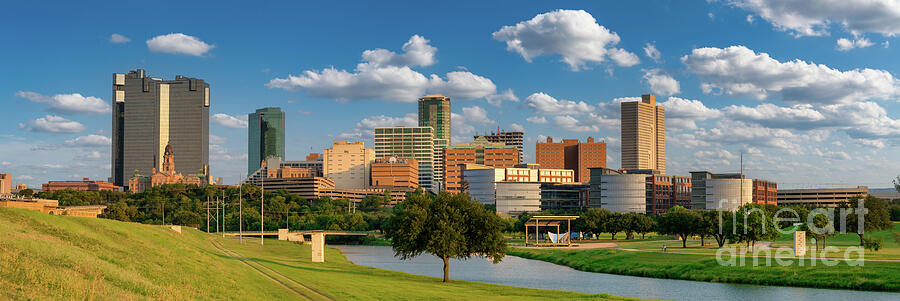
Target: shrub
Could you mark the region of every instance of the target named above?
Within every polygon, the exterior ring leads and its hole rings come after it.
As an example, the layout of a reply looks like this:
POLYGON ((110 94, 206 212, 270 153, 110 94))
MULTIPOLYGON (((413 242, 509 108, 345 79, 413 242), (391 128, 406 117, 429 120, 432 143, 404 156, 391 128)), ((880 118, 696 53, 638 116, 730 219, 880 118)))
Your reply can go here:
POLYGON ((865 237, 864 239, 863 237, 863 244, 864 248, 873 251, 877 251, 881 249, 883 245, 883 238, 879 238, 877 239, 869 237, 865 237))

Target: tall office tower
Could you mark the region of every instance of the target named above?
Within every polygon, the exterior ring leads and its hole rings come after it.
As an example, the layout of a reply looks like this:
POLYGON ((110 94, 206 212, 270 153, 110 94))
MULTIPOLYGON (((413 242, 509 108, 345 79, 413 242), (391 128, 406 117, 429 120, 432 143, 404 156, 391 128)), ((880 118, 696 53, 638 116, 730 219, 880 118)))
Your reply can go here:
POLYGON ((419 99, 418 106, 418 116, 419 114, 418 126, 428 126, 434 128, 434 139, 447 139, 449 144, 451 137, 451 119, 450 98, 436 93, 431 95, 427 95, 419 99))
POLYGON ((375 152, 371 149, 365 148, 363 142, 348 143, 347 141, 334 141, 332 148, 328 148, 324 150, 324 160, 323 168, 324 176, 334 180, 334 188, 339 189, 366 189, 370 184, 371 165, 375 159, 375 152))
MULTIPOLYGON (((418 99, 418 113, 419 115, 418 126, 422 127, 426 126, 434 128, 434 140, 433 177, 433 184, 438 185, 443 185, 443 181, 445 165, 443 161, 444 155, 444 149, 451 144, 451 117, 450 98, 439 94, 430 94, 418 99)), ((440 186, 435 186, 435 190, 444 189, 440 186)))
POLYGON ((12 189, 11 180, 12 182, 11 175, 8 173, 0 173, 0 194, 10 194, 12 189))
POLYGON ((259 109, 254 113, 248 114, 248 175, 259 169, 262 161, 271 156, 280 157, 283 161, 285 158, 285 114, 277 107, 268 107, 259 109))
POLYGON ((170 145, 179 152, 174 164, 177 172, 189 176, 209 176, 209 109, 210 103, 209 84, 200 79, 178 76, 173 80, 148 77, 143 69, 136 69, 127 74, 113 73, 113 96, 112 125, 111 177, 114 184, 118 186, 126 186, 135 173, 143 175, 150 175, 154 168, 161 171, 165 147, 170 145))
POLYGON ((664 108, 656 105, 655 96, 651 94, 642 95, 642 101, 626 102, 621 103, 621 155, 622 169, 626 170, 643 169, 651 169, 656 170, 661 174, 665 174, 665 119, 664 108))
POLYGON ((478 164, 492 167, 505 168, 510 168, 520 164, 518 151, 516 147, 497 142, 490 142, 484 137, 478 137, 471 143, 457 143, 456 145, 447 147, 444 154, 445 170, 445 183, 444 187, 447 191, 456 193, 464 191, 462 180, 462 165, 467 164, 478 164))
POLYGON ((407 158, 415 158, 419 166, 418 170, 419 174, 419 186, 426 190, 437 192, 440 185, 436 185, 434 178, 434 169, 433 164, 435 155, 433 127, 428 126, 420 127, 385 127, 375 128, 375 159, 390 157, 407 158))
POLYGON ((575 139, 563 139, 562 142, 554 143, 552 138, 548 137, 545 143, 539 142, 536 143, 536 162, 541 168, 564 169, 570 169, 575 171, 575 177, 577 182, 586 183, 590 181, 590 173, 589 168, 606 167, 606 142, 595 142, 593 137, 589 137, 586 143, 582 143, 575 139))
POLYGON ((497 143, 503 143, 509 146, 514 146, 518 149, 519 153, 519 162, 523 162, 523 137, 524 133, 515 131, 511 132, 499 130, 496 132, 491 132, 491 134, 481 135, 475 135, 474 138, 483 137, 487 139, 487 141, 497 143))

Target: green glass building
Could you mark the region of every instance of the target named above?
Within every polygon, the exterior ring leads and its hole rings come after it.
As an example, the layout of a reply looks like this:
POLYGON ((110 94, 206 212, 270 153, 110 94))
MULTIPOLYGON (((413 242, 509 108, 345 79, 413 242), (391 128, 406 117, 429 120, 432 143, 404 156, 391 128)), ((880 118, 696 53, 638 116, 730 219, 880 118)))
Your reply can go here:
POLYGON ((284 120, 285 116, 279 107, 267 107, 256 110, 256 112, 248 115, 248 175, 259 169, 262 161, 271 156, 275 156, 284 160, 285 156, 285 125, 284 120))
POLYGON ((418 106, 418 127, 427 126, 434 128, 434 139, 447 139, 448 145, 451 138, 451 119, 450 98, 436 93, 431 95, 427 95, 419 99, 418 106))

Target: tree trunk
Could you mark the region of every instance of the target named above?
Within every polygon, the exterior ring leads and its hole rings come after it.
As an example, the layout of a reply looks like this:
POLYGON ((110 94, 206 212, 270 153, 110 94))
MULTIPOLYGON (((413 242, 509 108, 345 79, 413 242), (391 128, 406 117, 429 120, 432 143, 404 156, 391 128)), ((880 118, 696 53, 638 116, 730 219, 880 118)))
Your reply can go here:
POLYGON ((718 244, 718 247, 721 248, 724 246, 725 242, 725 236, 723 235, 718 235, 720 236, 715 236, 716 240, 718 244))
POLYGON ((443 270, 444 277, 443 278, 443 282, 449 282, 449 259, 447 256, 443 256, 444 267, 443 270))
POLYGON ((858 234, 860 241, 860 246, 863 246, 864 245, 863 240, 863 238, 864 234, 859 234, 858 232, 858 234))
POLYGON ((700 235, 701 241, 701 247, 705 246, 705 235, 700 235))
POLYGON ((683 248, 686 248, 686 244, 687 236, 688 235, 685 234, 681 235, 683 243, 683 248))
POLYGON ((641 234, 642 236, 642 240, 645 239, 645 234, 647 233, 643 233, 641 234))

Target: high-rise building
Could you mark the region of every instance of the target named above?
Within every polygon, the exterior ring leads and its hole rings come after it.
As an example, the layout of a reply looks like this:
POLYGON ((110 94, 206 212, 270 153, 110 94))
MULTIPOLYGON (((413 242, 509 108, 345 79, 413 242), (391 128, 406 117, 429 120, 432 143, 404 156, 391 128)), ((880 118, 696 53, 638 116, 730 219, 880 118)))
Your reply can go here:
POLYGON ((451 138, 451 119, 450 98, 437 94, 431 94, 420 98, 418 102, 418 126, 426 126, 434 128, 434 139, 448 139, 448 145, 451 138))
POLYGON ((484 137, 487 141, 497 143, 502 143, 509 146, 514 146, 518 149, 519 155, 519 162, 523 162, 523 137, 524 133, 516 131, 503 131, 498 128, 498 131, 483 135, 475 135, 474 138, 484 137))
POLYGON ((626 170, 641 169, 650 169, 657 170, 660 174, 665 174, 665 117, 664 108, 656 105, 655 96, 651 94, 642 95, 642 101, 625 102, 621 103, 621 155, 622 169, 626 170))
POLYGON ((252 173, 260 168, 261 162, 267 158, 273 156, 285 159, 285 114, 277 107, 268 107, 259 109, 254 113, 248 114, 248 173, 252 173))
POLYGON ((111 172, 112 183, 118 186, 126 186, 135 173, 143 175, 150 175, 154 168, 161 171, 166 146, 169 145, 178 150, 178 156, 173 163, 176 167, 176 172, 192 176, 204 176, 209 179, 209 121, 210 91, 209 84, 200 79, 186 77, 178 75, 173 81, 150 77, 141 68, 125 74, 113 73, 112 90, 113 90, 111 172))
POLYGON ((445 165, 443 161, 444 155, 444 149, 451 144, 451 115, 450 98, 439 94, 430 94, 418 99, 418 127, 428 126, 433 128, 433 136, 434 156, 432 160, 433 178, 433 183, 435 191, 443 189, 444 179, 444 171, 445 165))
POLYGON ((548 137, 546 142, 536 142, 536 161, 542 168, 571 169, 575 171, 576 181, 586 183, 590 181, 590 173, 589 168, 606 167, 606 142, 595 142, 593 137, 589 137, 586 143, 581 143, 576 139, 564 139, 562 142, 554 143, 552 138, 548 137))
POLYGON ((418 162, 419 186, 426 190, 437 192, 440 185, 435 182, 434 167, 433 165, 436 154, 434 144, 434 128, 429 126, 411 127, 401 127, 383 127, 375 128, 374 132, 375 154, 375 159, 388 157, 409 158, 413 158, 418 162))
POLYGON ((370 184, 371 165, 375 158, 375 154, 373 150, 365 147, 363 142, 348 143, 347 141, 334 141, 332 148, 324 149, 324 176, 334 180, 334 189, 366 189, 370 184))
POLYGON ((490 142, 484 137, 478 137, 471 143, 458 143, 445 149, 443 161, 445 165, 444 172, 444 188, 450 192, 463 192, 462 182, 461 165, 470 163, 502 168, 513 167, 520 163, 518 151, 515 146, 510 146, 497 142, 490 142))

